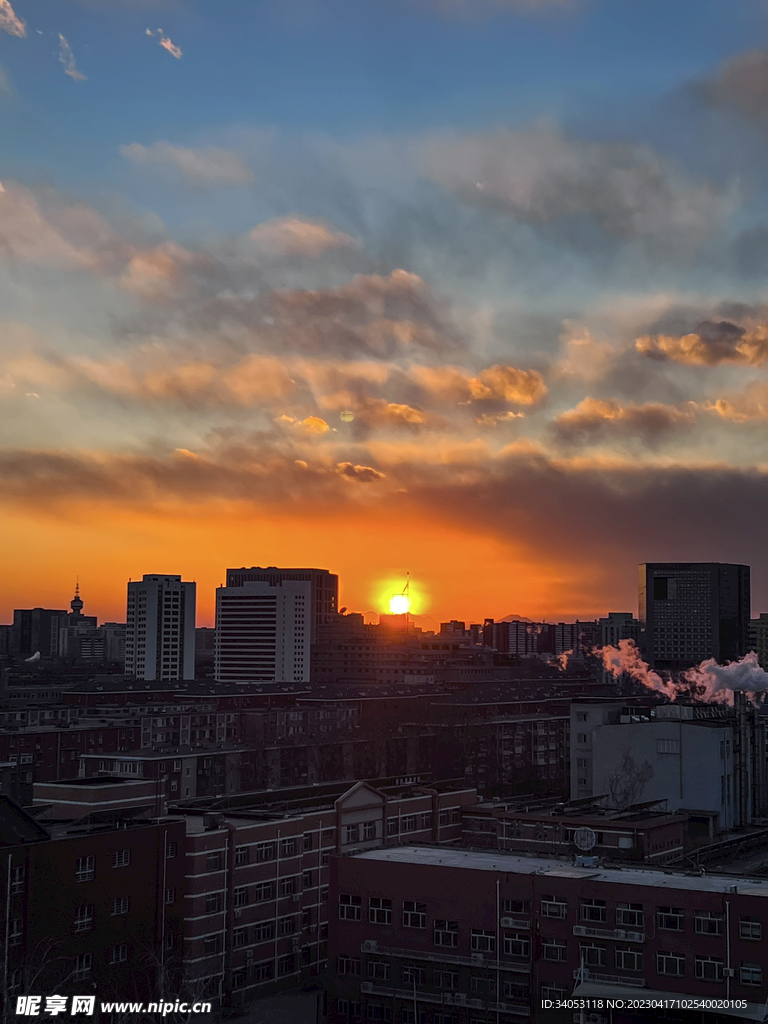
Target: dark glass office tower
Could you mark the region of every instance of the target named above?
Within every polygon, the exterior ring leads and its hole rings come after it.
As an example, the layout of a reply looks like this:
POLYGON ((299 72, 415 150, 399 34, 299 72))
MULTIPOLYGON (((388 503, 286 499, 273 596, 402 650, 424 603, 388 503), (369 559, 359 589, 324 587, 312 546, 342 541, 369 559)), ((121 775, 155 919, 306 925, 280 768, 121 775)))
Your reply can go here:
POLYGON ((643 631, 641 645, 645 659, 651 667, 673 671, 686 669, 710 657, 723 664, 738 659, 749 650, 750 598, 750 567, 743 565, 716 563, 647 563, 639 565, 639 617, 643 631))

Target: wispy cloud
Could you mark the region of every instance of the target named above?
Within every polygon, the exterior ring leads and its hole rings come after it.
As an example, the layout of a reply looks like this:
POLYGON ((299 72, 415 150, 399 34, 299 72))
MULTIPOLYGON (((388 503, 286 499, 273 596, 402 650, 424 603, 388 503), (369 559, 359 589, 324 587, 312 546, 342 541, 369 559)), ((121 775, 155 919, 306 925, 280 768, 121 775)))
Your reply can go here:
POLYGON ((148 28, 145 35, 153 37, 157 34, 159 45, 169 52, 175 59, 181 59, 183 52, 180 47, 176 46, 164 33, 162 29, 158 28, 156 33, 152 30, 148 28))
POLYGON ((288 255, 317 256, 328 250, 348 247, 354 245, 354 241, 349 235, 335 230, 321 220, 309 220, 293 216, 274 219, 257 225, 249 233, 249 239, 265 250, 288 255))
POLYGON ((59 33, 59 54, 58 58, 64 69, 64 73, 76 81, 86 81, 86 76, 77 68, 74 55, 70 45, 64 35, 59 33))
POLYGON ((253 178, 252 172, 235 152, 214 147, 207 147, 196 149, 175 146, 163 140, 148 146, 135 142, 120 147, 121 155, 134 163, 172 166, 190 181, 196 184, 224 183, 245 185, 250 183, 253 178))
POLYGON ((27 34, 25 24, 16 14, 9 0, 0 0, 0 30, 19 38, 25 38, 27 34))

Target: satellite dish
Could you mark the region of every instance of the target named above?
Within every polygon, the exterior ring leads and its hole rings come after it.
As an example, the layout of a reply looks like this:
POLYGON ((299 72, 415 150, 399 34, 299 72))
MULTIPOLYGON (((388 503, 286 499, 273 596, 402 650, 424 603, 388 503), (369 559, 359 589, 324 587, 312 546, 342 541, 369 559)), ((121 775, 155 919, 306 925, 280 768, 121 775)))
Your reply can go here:
POLYGON ((591 850, 596 844, 597 838, 596 833, 590 827, 582 827, 577 829, 574 835, 574 842, 578 849, 584 852, 591 850))

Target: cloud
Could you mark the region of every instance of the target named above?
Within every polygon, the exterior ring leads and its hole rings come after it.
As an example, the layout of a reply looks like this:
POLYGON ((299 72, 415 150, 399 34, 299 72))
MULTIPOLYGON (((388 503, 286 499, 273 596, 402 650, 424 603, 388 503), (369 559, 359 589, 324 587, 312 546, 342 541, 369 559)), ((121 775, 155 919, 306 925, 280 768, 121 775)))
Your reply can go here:
POLYGON ((119 280, 121 287, 148 300, 166 299, 174 295, 185 281, 184 271, 190 267, 206 265, 204 259, 173 243, 165 243, 150 250, 133 252, 119 280))
POLYGON ((25 24, 16 14, 9 0, 0 0, 0 29, 8 34, 21 38, 25 38, 27 34, 25 24))
POLYGON ((738 423, 761 420, 768 420, 768 383, 760 381, 755 381, 750 384, 740 393, 729 394, 712 401, 703 403, 702 407, 707 410, 716 414, 723 419, 738 423))
POLYGON ((355 241, 343 232, 335 231, 322 220, 309 220, 297 217, 281 217, 259 224, 248 233, 248 238, 266 251, 293 256, 317 256, 328 250, 353 246, 355 241))
POLYGON ((253 180, 253 174, 235 152, 214 147, 208 147, 196 149, 175 146, 163 140, 148 146, 135 142, 120 146, 120 155, 137 164, 155 164, 172 166, 189 181, 197 185, 220 183, 247 185, 253 180))
POLYGON ((426 366, 413 366, 409 374, 425 392, 445 402, 457 404, 482 403, 506 403, 515 405, 530 406, 542 402, 548 393, 542 376, 538 371, 518 369, 509 365, 497 364, 481 371, 475 377, 464 369, 453 366, 438 367, 426 366))
POLYGON ((60 32, 59 37, 59 53, 58 58, 64 69, 64 73, 76 81, 86 81, 86 76, 78 70, 72 50, 66 38, 60 32))
POLYGON ((768 123, 768 50, 752 49, 734 57, 725 63, 714 78, 704 83, 700 90, 704 98, 714 105, 731 108, 751 120, 757 122, 768 123))
POLYGON ((612 367, 618 355, 616 348, 609 343, 597 340, 585 326, 566 320, 561 338, 560 356, 554 367, 555 373, 566 380, 573 380, 591 383, 601 380, 612 367))
MULTIPOLYGON (((157 33, 159 45, 169 52, 174 58, 179 59, 183 56, 183 52, 180 47, 176 46, 164 33, 162 29, 158 28, 157 33)), ((156 34, 148 27, 145 34, 152 37, 156 34)))
POLYGON ((696 421, 695 409, 689 407, 677 407, 657 403, 631 404, 623 405, 613 399, 598 399, 587 396, 573 409, 560 414, 555 419, 553 425, 557 438, 564 443, 588 443, 605 437, 618 435, 642 438, 647 443, 652 443, 665 434, 692 426, 696 421))
POLYGON ((632 144, 581 141, 569 138, 552 127, 531 130, 433 140, 425 146, 424 156, 430 176, 468 201, 506 211, 519 220, 536 225, 551 225, 570 218, 586 217, 595 220, 606 233, 625 240, 662 240, 677 250, 698 244, 724 222, 734 201, 707 183, 693 181, 682 171, 647 148, 632 144))
POLYGON ((712 366, 727 363, 761 366, 768 358, 768 323, 756 323, 746 327, 727 321, 702 321, 695 332, 680 336, 659 334, 642 336, 636 340, 635 346, 638 352, 647 357, 690 365, 712 366))
POLYGON ((371 467, 359 465, 355 465, 349 462, 344 462, 337 464, 337 471, 340 476, 346 480, 362 483, 370 483, 384 479, 384 475, 371 467))

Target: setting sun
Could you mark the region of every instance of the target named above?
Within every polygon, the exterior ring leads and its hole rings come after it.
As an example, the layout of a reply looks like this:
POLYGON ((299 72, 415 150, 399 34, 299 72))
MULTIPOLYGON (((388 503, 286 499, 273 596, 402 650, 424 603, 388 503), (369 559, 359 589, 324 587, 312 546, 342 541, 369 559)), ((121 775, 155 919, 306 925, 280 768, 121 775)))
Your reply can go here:
POLYGON ((410 603, 409 598, 404 594, 398 594, 392 596, 389 600, 389 609, 392 614, 404 614, 409 611, 410 603))

